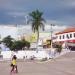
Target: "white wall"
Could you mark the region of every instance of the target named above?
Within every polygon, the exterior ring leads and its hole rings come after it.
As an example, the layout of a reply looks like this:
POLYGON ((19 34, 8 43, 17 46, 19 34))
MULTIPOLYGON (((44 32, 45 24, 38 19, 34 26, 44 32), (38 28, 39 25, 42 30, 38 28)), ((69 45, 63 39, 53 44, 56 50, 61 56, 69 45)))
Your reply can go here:
POLYGON ((27 56, 27 60, 28 59, 32 56, 34 56, 38 59, 39 59, 47 57, 49 58, 49 56, 47 52, 42 50, 37 52, 35 51, 20 51, 16 52, 10 51, 3 51, 2 50, 1 55, 3 55, 3 58, 6 59, 11 59, 13 55, 16 55, 18 59, 22 59, 27 56))

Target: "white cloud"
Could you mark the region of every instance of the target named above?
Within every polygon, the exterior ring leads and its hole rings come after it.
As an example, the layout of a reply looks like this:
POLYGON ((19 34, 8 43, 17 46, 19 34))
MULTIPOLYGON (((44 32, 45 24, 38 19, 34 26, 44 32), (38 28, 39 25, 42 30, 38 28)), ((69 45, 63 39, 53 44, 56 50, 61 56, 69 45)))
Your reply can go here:
MULTIPOLYGON (((52 26, 52 31, 54 32, 58 32, 63 30, 69 26, 66 25, 54 25, 56 26, 52 26)), ((46 32, 50 32, 51 31, 51 27, 48 23, 46 26, 45 24, 45 30, 46 32)))
MULTIPOLYGON (((31 27, 30 25, 24 25, 26 26, 21 25, 17 27, 13 26, 15 25, 11 26, 10 25, 8 26, 4 25, 0 25, 0 32, 1 38, 3 38, 9 35, 11 35, 11 37, 16 38, 17 38, 18 35, 29 34, 33 33, 32 32, 31 27)), ((54 33, 64 30, 64 29, 68 27, 63 25, 64 26, 55 25, 57 26, 52 27, 54 33)), ((46 32, 50 32, 51 28, 50 25, 46 24, 45 26, 45 30, 46 32)))
POLYGON ((19 35, 26 34, 30 34, 32 32, 31 27, 30 25, 19 25, 18 29, 18 33, 19 35))
MULTIPOLYGON (((19 35, 27 34, 26 35, 33 33, 32 32, 32 30, 30 25, 26 25, 24 26, 18 27, 18 31, 19 35)), ((68 27, 69 26, 62 25, 64 26, 58 25, 56 25, 52 27, 53 34, 54 33, 58 33, 56 32, 62 31, 68 27)), ((45 31, 39 31, 43 33, 44 32, 50 33, 51 32, 51 28, 49 24, 46 24, 45 27, 45 31)))
POLYGON ((17 38, 17 31, 16 27, 12 26, 7 26, 3 25, 5 26, 1 25, 0 26, 0 34, 2 39, 7 36, 10 35, 12 36, 10 37, 17 38))

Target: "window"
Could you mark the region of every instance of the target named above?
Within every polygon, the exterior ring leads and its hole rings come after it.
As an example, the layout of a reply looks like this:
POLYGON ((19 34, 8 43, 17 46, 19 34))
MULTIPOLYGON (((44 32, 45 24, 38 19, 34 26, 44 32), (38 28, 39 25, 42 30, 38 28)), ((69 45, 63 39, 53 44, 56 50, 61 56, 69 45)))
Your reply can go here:
POLYGON ((69 37, 67 33, 66 37, 69 39, 69 37))
POLYGON ((61 39, 61 36, 59 36, 59 39, 61 39))
POLYGON ((70 34, 70 38, 72 38, 72 34, 70 34))
POLYGON ((63 38, 64 40, 64 36, 63 34, 63 38))
POLYGON ((74 36, 75 38, 75 34, 74 32, 74 36))

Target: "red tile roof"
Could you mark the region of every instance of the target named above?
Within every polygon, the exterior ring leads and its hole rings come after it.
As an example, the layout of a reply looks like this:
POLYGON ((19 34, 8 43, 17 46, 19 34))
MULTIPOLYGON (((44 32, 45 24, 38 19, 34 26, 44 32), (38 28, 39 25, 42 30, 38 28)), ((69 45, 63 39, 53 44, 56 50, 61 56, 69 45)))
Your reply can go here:
POLYGON ((71 27, 73 28, 68 28, 60 32, 56 33, 56 35, 65 33, 74 32, 75 32, 75 27, 71 27))

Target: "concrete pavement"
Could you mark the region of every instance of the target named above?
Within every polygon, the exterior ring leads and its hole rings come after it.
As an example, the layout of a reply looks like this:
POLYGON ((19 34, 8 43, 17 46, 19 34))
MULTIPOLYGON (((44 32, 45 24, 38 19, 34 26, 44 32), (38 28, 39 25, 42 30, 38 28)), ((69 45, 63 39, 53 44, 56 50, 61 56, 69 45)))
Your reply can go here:
MULTIPOLYGON (((11 74, 14 75, 75 75, 75 52, 69 52, 65 55, 63 55, 55 59, 51 59, 48 61, 43 62, 37 61, 18 61, 17 64, 18 62, 18 67, 19 73, 17 74, 11 74)), ((0 75, 10 75, 10 68, 11 70, 10 65, 10 61, 1 61, 0 64, 0 75)))

